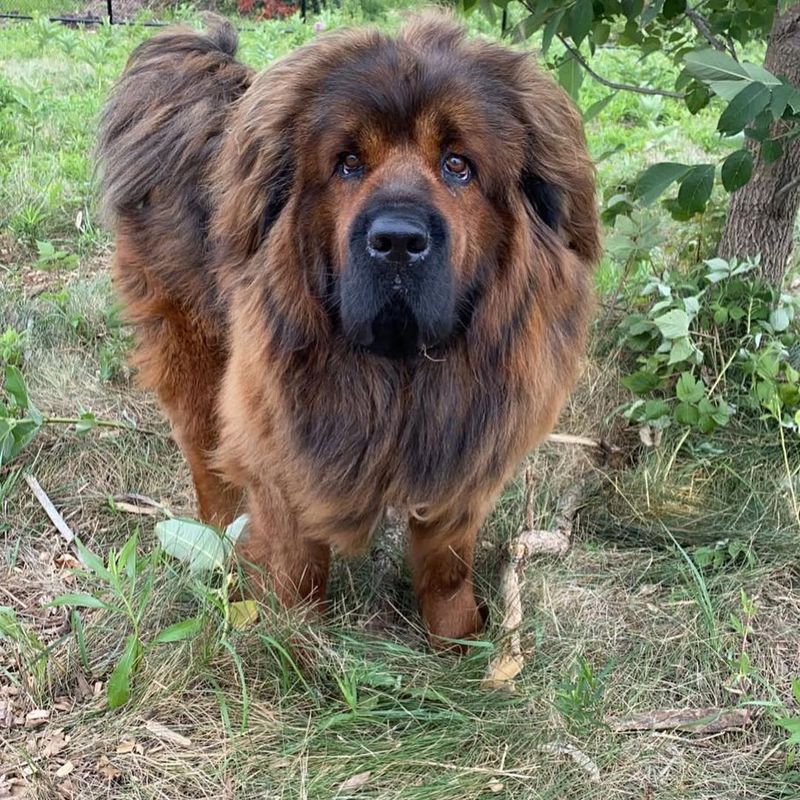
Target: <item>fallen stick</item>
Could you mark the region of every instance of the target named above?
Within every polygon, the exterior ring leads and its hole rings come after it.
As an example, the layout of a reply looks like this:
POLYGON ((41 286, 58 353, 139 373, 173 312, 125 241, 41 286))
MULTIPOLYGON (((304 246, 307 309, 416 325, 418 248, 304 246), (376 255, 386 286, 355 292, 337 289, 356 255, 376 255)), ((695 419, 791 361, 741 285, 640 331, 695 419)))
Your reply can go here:
POLYGON ((62 537, 68 544, 72 544, 75 539, 75 534, 55 507, 52 502, 35 477, 31 475, 25 475, 24 479, 30 488, 47 515, 62 537))
POLYGON ((600 770, 596 763, 587 755, 582 751, 570 744, 559 745, 551 744, 547 744, 538 748, 539 751, 558 755, 563 754, 568 755, 588 774, 590 782, 599 783, 601 779, 600 770))
POLYGON ((729 730, 744 729, 750 722, 753 717, 749 708, 729 708, 705 707, 696 709, 685 708, 673 709, 661 709, 633 715, 623 718, 608 718, 606 721, 614 732, 630 732, 647 730, 654 731, 677 730, 698 734, 711 734, 729 730))
POLYGON ((524 668, 524 658, 519 631, 523 615, 521 591, 524 580, 524 566, 532 555, 564 555, 570 547, 572 527, 580 499, 579 487, 575 485, 567 492, 559 503, 558 511, 552 530, 533 530, 535 515, 533 500, 533 469, 528 465, 525 474, 526 502, 525 529, 511 541, 508 547, 508 560, 502 572, 500 584, 505 611, 501 627, 509 635, 502 650, 490 664, 482 683, 483 688, 513 690, 515 678, 524 668))

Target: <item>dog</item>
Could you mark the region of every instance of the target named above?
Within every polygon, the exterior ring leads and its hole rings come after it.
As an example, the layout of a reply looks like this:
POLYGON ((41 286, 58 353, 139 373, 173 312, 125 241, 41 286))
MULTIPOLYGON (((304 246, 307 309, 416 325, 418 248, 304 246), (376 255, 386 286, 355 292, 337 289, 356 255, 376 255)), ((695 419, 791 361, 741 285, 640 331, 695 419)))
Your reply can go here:
POLYGON ((524 53, 469 36, 448 15, 428 14, 409 19, 395 37, 363 28, 323 35, 257 73, 235 60, 236 34, 229 24, 216 20, 205 34, 181 27, 156 35, 135 49, 102 114, 98 150, 103 208, 116 237, 112 277, 138 341, 134 358, 142 384, 155 392, 191 469, 202 520, 224 526, 246 506, 251 519, 239 553, 250 569, 254 593, 273 590, 285 605, 323 603, 332 546, 347 553, 365 546, 389 505, 409 514, 409 560, 420 611, 434 645, 476 635, 484 624, 472 582, 476 536, 495 500, 526 454, 550 432, 578 374, 592 308, 592 273, 601 251, 593 169, 578 112, 566 94, 524 53))

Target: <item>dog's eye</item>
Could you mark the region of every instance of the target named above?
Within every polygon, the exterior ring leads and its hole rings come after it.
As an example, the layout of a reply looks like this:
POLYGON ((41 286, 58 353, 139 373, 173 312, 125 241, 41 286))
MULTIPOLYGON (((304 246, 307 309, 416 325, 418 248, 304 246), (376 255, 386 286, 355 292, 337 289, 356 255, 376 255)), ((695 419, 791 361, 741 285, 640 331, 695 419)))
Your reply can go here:
POLYGON ((359 156, 354 153, 346 153, 341 156, 339 162, 339 172, 344 177, 348 177, 359 173, 363 169, 363 165, 359 156))
POLYGON ((463 156, 454 153, 450 153, 445 156, 442 167, 444 176, 447 178, 462 184, 466 183, 472 178, 472 171, 468 160, 463 156))

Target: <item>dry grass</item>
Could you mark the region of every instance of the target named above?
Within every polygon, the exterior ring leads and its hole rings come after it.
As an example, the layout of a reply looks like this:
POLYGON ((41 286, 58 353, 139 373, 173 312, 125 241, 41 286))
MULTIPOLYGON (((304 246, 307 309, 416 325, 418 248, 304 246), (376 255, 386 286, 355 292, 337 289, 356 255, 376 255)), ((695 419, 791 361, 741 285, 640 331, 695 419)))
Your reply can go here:
MULTIPOLYGON (((536 560, 526 569, 524 640, 528 661, 514 695, 487 693, 478 687, 498 634, 499 602, 495 589, 505 543, 523 521, 522 488, 511 485, 487 527, 480 555, 479 580, 494 620, 484 643, 462 660, 429 654, 420 631, 396 530, 383 535, 370 555, 335 565, 330 618, 320 625, 265 609, 256 625, 226 634, 206 595, 173 563, 157 561, 156 590, 144 624, 148 631, 199 612, 204 618, 203 633, 193 641, 160 646, 146 655, 127 707, 108 712, 103 688, 127 632, 119 619, 100 611, 84 611, 85 660, 64 610, 45 607, 60 591, 98 590, 98 582, 73 576, 68 545, 56 534, 19 474, 34 473, 79 537, 101 554, 141 527, 141 553, 153 550, 152 518, 113 511, 107 498, 133 491, 166 501, 174 510, 192 510, 187 470, 151 400, 137 390, 123 371, 119 383, 99 380, 98 365, 110 300, 106 278, 92 272, 72 279, 65 318, 47 299, 26 297, 22 288, 5 295, 4 321, 28 328, 25 368, 35 400, 47 411, 73 415, 80 407, 110 419, 131 419, 155 434, 116 431, 79 438, 64 428, 47 429, 14 468, 3 473, 0 593, 47 649, 46 660, 18 641, 6 639, 0 663, 0 708, 5 714, 0 788, 43 798, 247 798, 372 796, 386 798, 505 797, 658 798, 775 798, 796 796, 797 774, 788 767, 784 736, 771 720, 771 707, 790 703, 790 682, 800 672, 799 587, 800 550, 775 470, 738 439, 730 453, 710 461, 681 457, 665 475, 671 449, 640 454, 636 465, 616 469, 592 461, 582 448, 546 445, 530 458, 539 481, 534 499, 537 525, 548 525, 564 488, 579 479, 588 487, 575 546, 565 560, 536 560), (612 733, 602 720, 660 708, 740 705, 761 702, 747 730, 713 735, 662 732, 612 733), (749 556, 725 561, 716 569, 693 573, 686 558, 726 533, 747 542, 749 556), (758 608, 745 644, 753 675, 738 684, 733 677, 742 642, 728 620, 739 614, 742 588, 758 608), (720 458, 758 478, 744 493, 719 482, 720 458), (301 638, 310 664, 297 673, 280 648, 301 638), (601 771, 599 783, 562 748, 570 744, 593 760, 601 771), (581 663, 601 688, 593 700, 575 676, 581 663), (46 725, 26 729, 24 716, 36 707, 51 712, 46 725), (360 789, 340 789, 345 780, 369 771, 360 789), (68 319, 77 315, 87 320, 79 333, 68 319), (166 737, 153 732, 153 720, 168 727, 166 737), (743 494, 755 510, 743 513, 743 494)), ((617 435, 612 412, 620 401, 614 359, 595 356, 562 421, 561 429, 592 436, 617 435)))

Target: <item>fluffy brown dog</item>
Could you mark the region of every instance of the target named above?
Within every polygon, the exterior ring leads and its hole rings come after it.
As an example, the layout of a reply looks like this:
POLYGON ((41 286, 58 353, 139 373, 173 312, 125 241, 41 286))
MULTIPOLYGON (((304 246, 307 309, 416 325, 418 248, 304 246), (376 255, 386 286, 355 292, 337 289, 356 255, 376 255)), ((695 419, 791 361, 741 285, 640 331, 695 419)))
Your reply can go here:
POLYGON ((410 562, 423 617, 433 637, 466 637, 482 626, 472 586, 473 551, 480 525, 520 460, 551 429, 577 374, 591 306, 591 273, 600 251, 593 173, 578 113, 562 90, 524 54, 468 38, 445 16, 424 16, 408 22, 396 38, 362 29, 320 37, 257 75, 233 59, 237 41, 231 27, 217 22, 206 35, 181 28, 158 35, 137 47, 104 113, 99 144, 104 200, 116 232, 115 282, 138 336, 137 362, 143 383, 155 390, 190 464, 203 519, 222 524, 234 518, 245 499, 252 519, 242 553, 287 604, 324 598, 331 545, 348 551, 365 545, 389 504, 410 513, 410 562))

